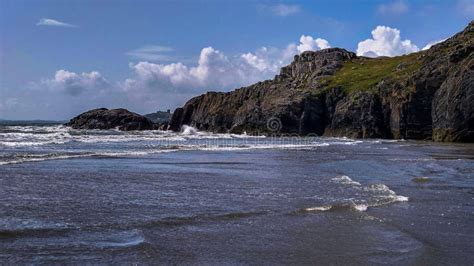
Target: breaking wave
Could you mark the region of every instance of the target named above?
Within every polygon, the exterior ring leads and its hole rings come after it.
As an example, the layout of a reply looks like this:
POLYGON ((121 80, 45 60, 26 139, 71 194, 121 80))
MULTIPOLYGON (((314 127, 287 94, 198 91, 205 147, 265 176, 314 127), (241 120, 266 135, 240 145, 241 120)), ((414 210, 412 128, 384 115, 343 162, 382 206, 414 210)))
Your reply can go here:
POLYGON ((353 185, 360 186, 361 184, 361 183, 354 181, 348 176, 342 175, 343 176, 338 176, 331 179, 334 183, 335 182, 342 184, 349 185, 353 185))
POLYGON ((108 157, 141 156, 165 152, 199 150, 204 151, 238 151, 268 149, 304 150, 319 149, 337 145, 359 145, 364 143, 363 141, 344 138, 322 138, 316 137, 300 138, 290 137, 284 138, 242 134, 234 134, 228 133, 222 134, 198 131, 195 127, 183 126, 182 132, 175 132, 158 130, 122 132, 117 129, 105 130, 77 130, 61 125, 47 126, 0 126, 0 165, 13 164, 51 160, 60 160, 93 157, 108 157))
POLYGON ((353 210, 361 212, 367 211, 368 208, 377 207, 399 202, 404 202, 409 201, 408 197, 399 195, 385 184, 372 184, 364 186, 359 182, 353 180, 348 176, 339 176, 331 178, 331 182, 343 186, 336 189, 343 191, 340 199, 336 199, 329 203, 323 205, 303 208, 296 211, 295 213, 322 212, 344 210, 353 210))

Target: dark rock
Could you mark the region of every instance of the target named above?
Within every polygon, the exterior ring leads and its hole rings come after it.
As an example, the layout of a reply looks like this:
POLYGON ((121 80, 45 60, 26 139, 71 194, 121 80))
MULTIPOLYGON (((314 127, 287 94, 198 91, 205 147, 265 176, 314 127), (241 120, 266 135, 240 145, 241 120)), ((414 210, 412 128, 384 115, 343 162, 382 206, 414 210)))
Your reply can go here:
POLYGON ((124 131, 137 130, 151 130, 154 128, 154 124, 150 120, 143 116, 129 111, 125 109, 113 109, 109 110, 105 108, 98 109, 94 109, 81 114, 75 117, 65 124, 66 126, 70 126, 75 129, 108 129, 117 128, 124 131))
POLYGON ((434 96, 432 113, 433 123, 433 139, 437 141, 462 142, 474 142, 474 60, 471 60, 468 65, 459 70, 455 75, 450 76, 441 86, 434 96))
POLYGON ((366 93, 360 92, 350 96, 346 97, 338 102, 330 125, 326 128, 325 135, 330 136, 358 138, 385 138, 389 135, 385 128, 381 103, 378 96, 372 93, 366 93))

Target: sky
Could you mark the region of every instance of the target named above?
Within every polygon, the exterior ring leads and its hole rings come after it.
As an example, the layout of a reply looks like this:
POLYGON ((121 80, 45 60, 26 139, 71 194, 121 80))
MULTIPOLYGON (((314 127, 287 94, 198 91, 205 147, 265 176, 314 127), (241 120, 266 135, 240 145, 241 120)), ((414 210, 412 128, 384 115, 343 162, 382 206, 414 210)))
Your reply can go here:
POLYGON ((191 98, 207 91, 227 91, 274 77, 281 67, 291 62, 294 56, 304 51, 340 47, 368 57, 401 55, 422 50, 459 32, 474 18, 474 0, 418 1, 399 0, 391 1, 336 0, 306 1, 226 0, 177 0, 171 1, 127 0, 0 0, 0 119, 38 119, 65 120, 90 109, 99 107, 114 108, 122 107, 142 114, 179 107, 191 98))

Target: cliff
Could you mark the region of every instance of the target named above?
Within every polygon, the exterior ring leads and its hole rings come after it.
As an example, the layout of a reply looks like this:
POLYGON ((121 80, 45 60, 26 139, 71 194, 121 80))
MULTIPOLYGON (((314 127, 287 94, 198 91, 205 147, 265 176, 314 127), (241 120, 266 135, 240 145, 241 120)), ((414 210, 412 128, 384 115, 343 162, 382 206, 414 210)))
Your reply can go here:
POLYGON ((425 51, 391 58, 385 57, 374 58, 358 57, 353 53, 336 47, 315 52, 308 51, 296 56, 291 64, 282 68, 280 74, 273 79, 261 82, 229 92, 209 92, 191 99, 181 108, 176 109, 170 122, 170 129, 177 131, 185 124, 193 126, 201 130, 220 132, 271 134, 294 133, 301 135, 314 134, 328 136, 345 136, 353 138, 376 138, 417 139, 453 142, 474 142, 474 55, 474 20, 463 31, 425 51))

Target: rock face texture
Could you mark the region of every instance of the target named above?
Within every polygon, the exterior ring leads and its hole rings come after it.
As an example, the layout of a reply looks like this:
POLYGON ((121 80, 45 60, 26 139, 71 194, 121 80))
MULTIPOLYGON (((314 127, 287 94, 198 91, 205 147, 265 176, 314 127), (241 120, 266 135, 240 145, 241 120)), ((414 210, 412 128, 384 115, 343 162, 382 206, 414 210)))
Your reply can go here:
POLYGON ((125 109, 111 109, 102 108, 98 109, 94 109, 83 113, 75 117, 65 124, 66 126, 70 126, 75 129, 108 129, 117 128, 124 131, 139 130, 149 130, 154 129, 155 125, 150 120, 143 116, 129 111, 125 109))
POLYGON ((353 53, 342 49, 332 48, 314 52, 308 51, 296 56, 291 64, 282 68, 280 74, 273 79, 261 82, 226 93, 218 92, 209 92, 191 99, 181 108, 176 109, 169 124, 169 129, 177 131, 184 125, 191 125, 202 131, 271 134, 295 133, 300 135, 313 134, 329 136, 345 136, 355 138, 381 138, 414 139, 456 142, 474 142, 474 20, 463 31, 425 51, 392 58, 383 57, 373 58, 358 57, 353 53))

